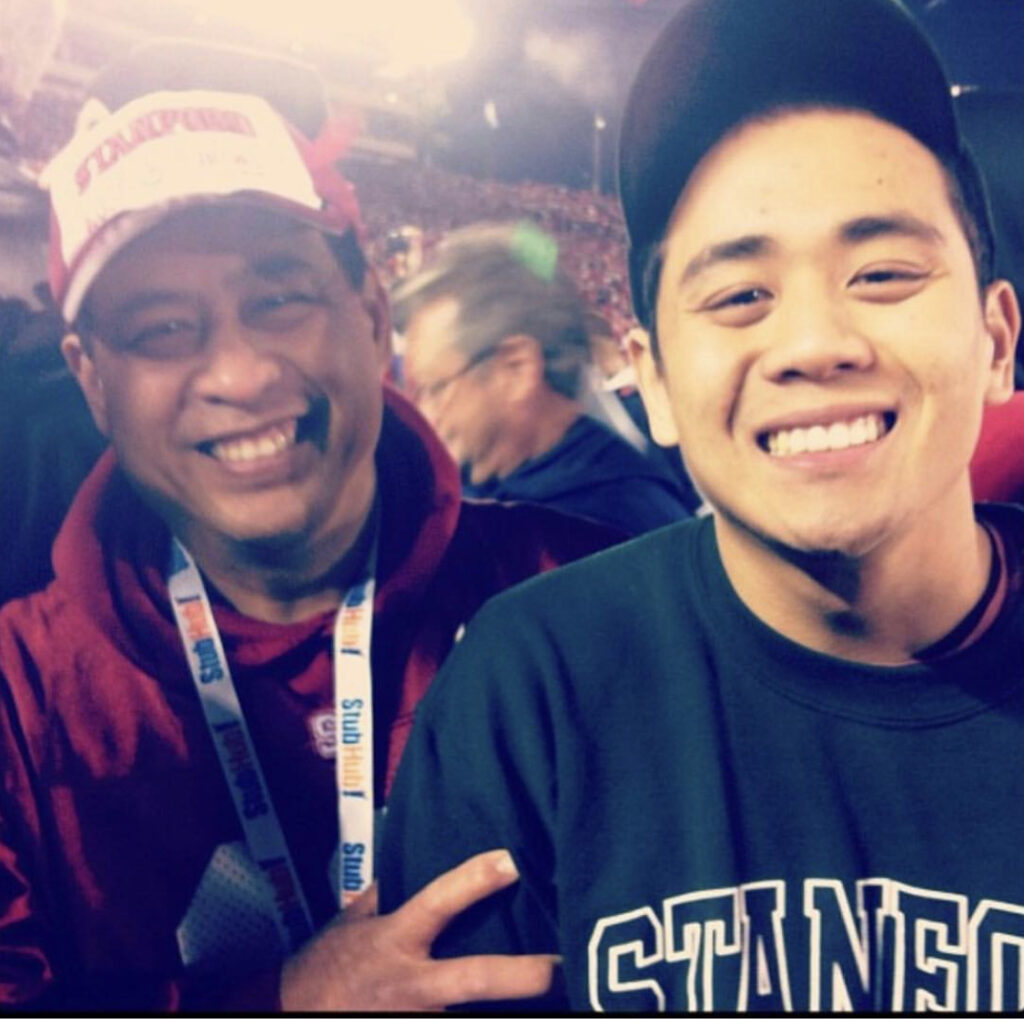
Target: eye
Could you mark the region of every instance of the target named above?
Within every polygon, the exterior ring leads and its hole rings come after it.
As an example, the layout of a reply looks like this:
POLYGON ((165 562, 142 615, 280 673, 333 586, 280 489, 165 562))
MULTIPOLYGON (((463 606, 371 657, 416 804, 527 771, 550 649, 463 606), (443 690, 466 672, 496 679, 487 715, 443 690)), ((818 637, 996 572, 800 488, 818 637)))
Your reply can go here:
POLYGON ((708 307, 714 310, 732 307, 750 306, 770 298, 770 294, 764 289, 756 287, 751 287, 733 292, 713 301, 708 307))
POLYGON ((729 327, 744 327, 757 322, 770 312, 775 297, 771 291, 760 286, 744 285, 716 292, 701 304, 698 311, 709 315, 714 323, 729 327))
POLYGON ((270 330, 286 329, 302 322, 311 310, 324 304, 324 299, 321 292, 311 289, 301 288, 267 293, 249 298, 243 303, 242 318, 247 323, 270 330))
POLYGON ((849 288, 857 295, 867 301, 883 303, 899 302, 916 294, 923 288, 932 275, 929 269, 902 265, 879 265, 866 268, 853 275, 849 283, 849 288))
POLYGON ((252 303, 253 310, 257 311, 278 309, 294 303, 303 304, 312 302, 314 298, 310 293, 296 291, 270 295, 261 297, 252 303))
POLYGON ((151 359, 169 359, 185 357, 194 353, 202 346, 203 328, 199 322, 186 318, 170 318, 132 326, 114 333, 113 347, 122 352, 151 359))

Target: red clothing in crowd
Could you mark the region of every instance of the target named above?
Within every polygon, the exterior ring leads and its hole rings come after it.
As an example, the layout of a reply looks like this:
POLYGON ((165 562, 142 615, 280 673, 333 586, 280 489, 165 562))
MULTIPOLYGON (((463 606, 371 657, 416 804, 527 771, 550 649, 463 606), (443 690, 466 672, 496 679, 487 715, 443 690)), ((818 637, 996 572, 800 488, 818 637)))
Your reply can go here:
POLYGON ((980 437, 970 467, 974 500, 1024 503, 1024 392, 1018 391, 1003 405, 985 406, 980 437))

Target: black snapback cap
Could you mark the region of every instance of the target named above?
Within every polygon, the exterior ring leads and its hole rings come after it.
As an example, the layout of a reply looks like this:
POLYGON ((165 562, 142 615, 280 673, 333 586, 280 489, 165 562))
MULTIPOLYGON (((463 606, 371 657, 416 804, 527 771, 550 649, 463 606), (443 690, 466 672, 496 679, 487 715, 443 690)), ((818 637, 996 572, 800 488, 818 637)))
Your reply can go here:
POLYGON ((629 272, 634 305, 641 320, 647 321, 642 275, 652 246, 659 244, 678 197, 698 162, 730 129, 753 116, 779 107, 818 104, 865 110, 907 131, 936 154, 976 173, 962 145, 949 82, 937 54, 917 23, 897 0, 684 0, 683 6, 657 38, 634 80, 623 114, 619 145, 619 189, 629 236, 629 272))

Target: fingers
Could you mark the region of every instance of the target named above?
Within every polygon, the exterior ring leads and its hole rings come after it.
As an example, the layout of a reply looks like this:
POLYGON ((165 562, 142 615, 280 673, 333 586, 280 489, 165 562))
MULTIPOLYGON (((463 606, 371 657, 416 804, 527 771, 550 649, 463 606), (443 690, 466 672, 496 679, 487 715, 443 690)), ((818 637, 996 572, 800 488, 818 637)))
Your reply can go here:
POLYGON ((428 1011, 469 1002, 525 999, 544 994, 551 986, 557 957, 546 955, 483 955, 437 960, 430 958, 433 941, 453 917, 480 900, 508 886, 519 877, 511 856, 502 849, 477 855, 433 881, 391 915, 376 917, 377 892, 375 884, 352 903, 341 919, 325 929, 283 967, 281 978, 281 1005, 286 1010, 351 1010, 428 1011))
POLYGON ((455 916, 473 904, 506 887, 518 879, 519 874, 511 857, 507 850, 493 850, 470 858, 428 884, 391 915, 391 920, 400 932, 407 947, 428 949, 436 937, 455 916))
POLYGON ((538 954, 514 956, 481 955, 433 961, 429 971, 420 976, 416 1002, 421 1006, 439 1009, 464 1003, 531 998, 545 994, 552 986, 555 967, 561 960, 559 956, 538 954))

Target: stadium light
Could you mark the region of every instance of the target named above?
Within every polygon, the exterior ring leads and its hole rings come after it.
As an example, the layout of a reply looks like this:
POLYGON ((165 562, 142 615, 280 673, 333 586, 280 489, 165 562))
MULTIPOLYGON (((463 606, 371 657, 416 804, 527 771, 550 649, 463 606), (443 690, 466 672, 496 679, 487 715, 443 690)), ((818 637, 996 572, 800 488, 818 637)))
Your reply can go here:
POLYGON ((601 145, 602 135, 608 125, 604 116, 598 111, 593 115, 592 156, 591 189, 595 194, 600 191, 601 175, 601 145))
POLYGON ((475 27, 458 0, 335 0, 331 4, 318 0, 290 0, 286 3, 254 3, 250 0, 178 0, 180 5, 195 9, 197 18, 238 23, 259 34, 300 45, 331 46, 334 41, 339 53, 358 51, 381 55, 380 73, 390 77, 400 77, 419 70, 430 70, 459 60, 468 54, 475 40, 475 27))
MULTIPOLYGON (((430 70, 458 62, 469 54, 475 40, 475 27, 461 5, 460 0, 431 0, 430 4, 419 0, 388 0, 377 5, 377 26, 388 53, 388 61, 381 73, 397 77, 419 70, 430 70)), ((369 2, 366 6, 367 13, 374 11, 375 5, 369 2)))

